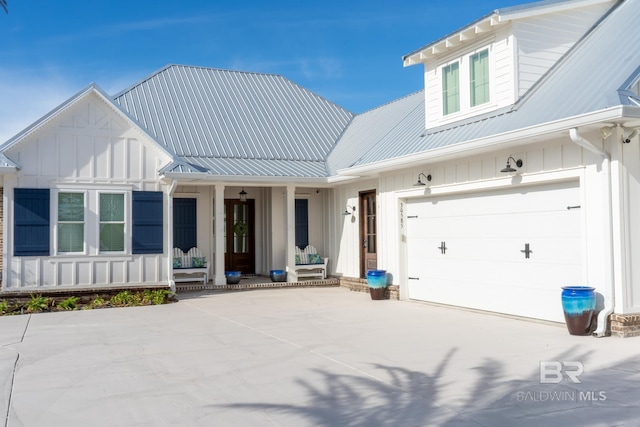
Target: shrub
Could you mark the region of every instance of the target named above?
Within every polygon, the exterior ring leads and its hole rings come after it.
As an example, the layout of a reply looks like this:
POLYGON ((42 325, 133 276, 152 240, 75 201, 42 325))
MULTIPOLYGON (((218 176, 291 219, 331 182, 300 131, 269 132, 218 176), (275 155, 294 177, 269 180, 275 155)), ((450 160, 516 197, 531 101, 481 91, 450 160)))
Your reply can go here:
POLYGON ((77 309, 77 305, 79 298, 77 297, 72 296, 58 303, 57 306, 59 309, 66 310, 73 310, 77 309))
POLYGON ((109 303, 105 299, 100 296, 96 296, 93 300, 89 302, 88 306, 86 308, 88 309, 101 308, 107 305, 109 303))
POLYGON ((29 313, 36 313, 48 310, 50 302, 50 298, 39 295, 30 294, 31 299, 26 305, 26 311, 29 313))
POLYGON ((144 290, 142 294, 142 304, 160 305, 166 303, 168 297, 171 292, 167 290, 161 289, 159 290, 144 290))
POLYGON ((140 294, 133 294, 128 291, 123 291, 111 297, 110 302, 112 305, 121 307, 126 306, 133 306, 140 305, 142 301, 142 298, 140 294))
POLYGON ((10 303, 5 300, 1 300, 3 301, 0 301, 0 315, 3 315, 7 314, 12 311, 12 307, 10 303))

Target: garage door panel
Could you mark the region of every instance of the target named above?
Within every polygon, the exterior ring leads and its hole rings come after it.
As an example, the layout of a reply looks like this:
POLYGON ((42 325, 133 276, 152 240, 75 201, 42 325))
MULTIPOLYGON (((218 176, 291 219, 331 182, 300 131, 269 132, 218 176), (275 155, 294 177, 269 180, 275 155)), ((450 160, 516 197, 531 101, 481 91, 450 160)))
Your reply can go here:
POLYGON ((409 276, 413 278, 408 285, 409 298, 562 322, 562 310, 559 304, 560 286, 579 284, 582 277, 582 219, 580 210, 566 207, 579 205, 579 188, 577 182, 534 187, 523 190, 494 191, 468 196, 449 196, 409 202, 407 207, 408 219, 407 240, 409 276), (529 245, 529 259, 525 255, 525 244, 529 245), (441 248, 443 241, 447 249, 443 252, 441 248))

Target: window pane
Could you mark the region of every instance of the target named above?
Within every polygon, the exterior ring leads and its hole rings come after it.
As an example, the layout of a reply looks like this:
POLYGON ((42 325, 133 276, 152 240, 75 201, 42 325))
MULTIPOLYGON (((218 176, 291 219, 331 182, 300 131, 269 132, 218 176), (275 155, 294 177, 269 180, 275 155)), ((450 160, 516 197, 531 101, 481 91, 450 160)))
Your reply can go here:
POLYGON ((471 106, 474 106, 489 102, 489 75, 488 50, 483 51, 470 56, 470 86, 471 106))
POLYGON ((58 221, 68 221, 77 222, 84 221, 84 194, 80 193, 58 193, 58 221))
POLYGON ((124 224, 114 224, 104 223, 100 225, 100 251, 116 251, 120 252, 124 251, 124 224))
POLYGON ((457 62, 444 67, 442 68, 443 78, 442 84, 443 86, 443 114, 446 115, 459 111, 460 107, 459 102, 459 65, 457 62))
POLYGON ((84 223, 64 223, 62 224, 58 224, 58 252, 83 252, 84 248, 83 241, 84 243, 84 223))
POLYGON ((124 194, 108 194, 102 193, 100 196, 100 222, 113 221, 124 221, 124 194))

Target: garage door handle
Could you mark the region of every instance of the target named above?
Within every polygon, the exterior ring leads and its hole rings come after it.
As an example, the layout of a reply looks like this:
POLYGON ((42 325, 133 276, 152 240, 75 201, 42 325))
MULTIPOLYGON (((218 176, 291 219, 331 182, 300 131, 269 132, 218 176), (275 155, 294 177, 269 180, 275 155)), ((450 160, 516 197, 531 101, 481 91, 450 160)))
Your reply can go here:
POLYGON ((441 244, 441 246, 437 247, 441 252, 441 254, 446 254, 446 250, 448 249, 446 246, 446 245, 445 241, 442 241, 441 244))
POLYGON ((408 277, 409 280, 419 280, 419 277, 408 277))

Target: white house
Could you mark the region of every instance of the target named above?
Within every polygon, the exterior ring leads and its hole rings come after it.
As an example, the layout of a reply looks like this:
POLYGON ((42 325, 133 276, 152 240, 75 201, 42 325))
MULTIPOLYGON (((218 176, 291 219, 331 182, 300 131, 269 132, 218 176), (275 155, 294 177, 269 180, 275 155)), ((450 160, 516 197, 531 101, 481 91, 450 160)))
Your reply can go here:
POLYGON ((633 258, 640 249, 640 182, 640 52, 635 48, 640 38, 632 29, 640 17, 640 4, 631 0, 550 0, 498 10, 403 57, 405 66, 424 66, 425 89, 357 116, 279 76, 171 64, 113 97, 94 85, 88 87, 1 147, 0 166, 3 188, 3 291, 75 287, 170 284, 173 276, 172 247, 199 247, 212 262, 211 281, 222 285, 226 269, 266 275, 270 269, 290 267, 289 279, 294 281, 295 247, 311 244, 329 259, 330 275, 362 279, 371 268, 387 269, 402 298, 425 301, 561 322, 560 286, 594 285, 600 298, 597 335, 604 335, 608 317, 630 327, 640 319, 640 268, 633 258))

